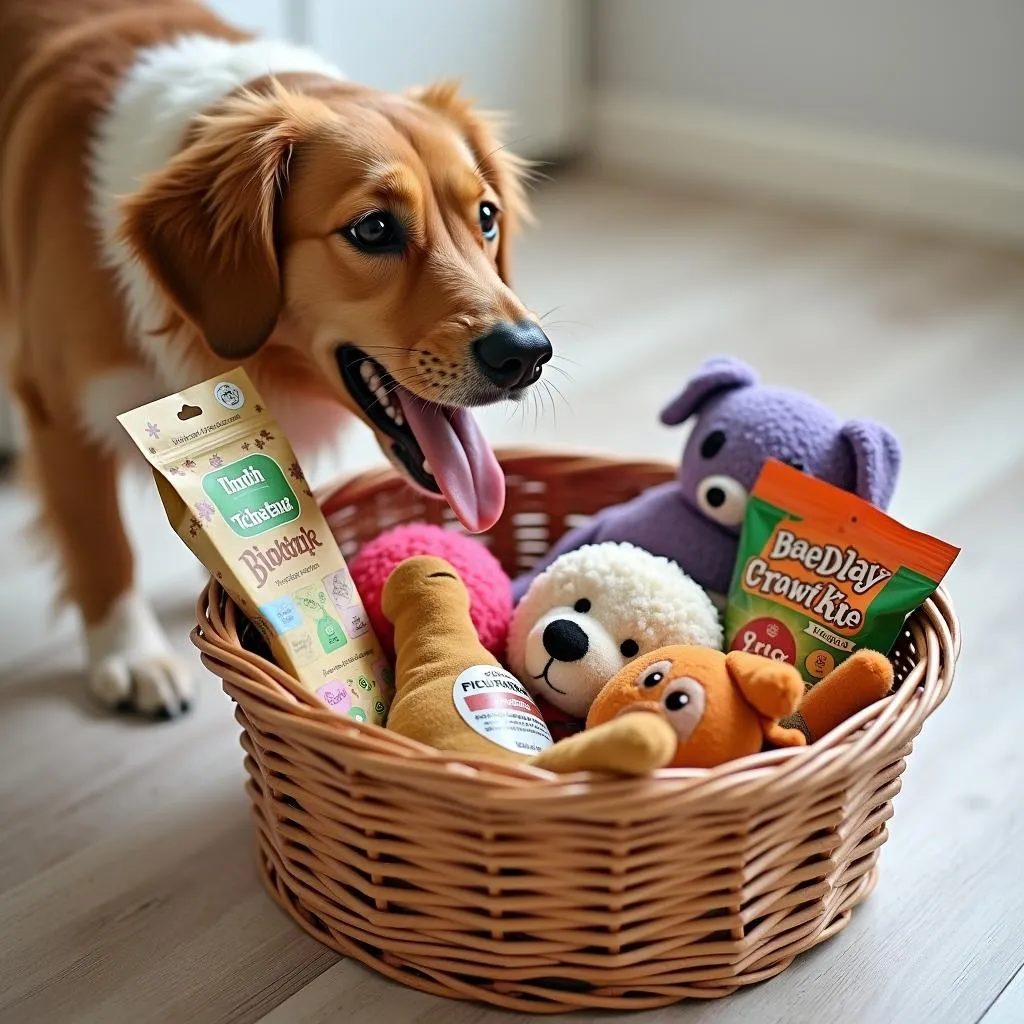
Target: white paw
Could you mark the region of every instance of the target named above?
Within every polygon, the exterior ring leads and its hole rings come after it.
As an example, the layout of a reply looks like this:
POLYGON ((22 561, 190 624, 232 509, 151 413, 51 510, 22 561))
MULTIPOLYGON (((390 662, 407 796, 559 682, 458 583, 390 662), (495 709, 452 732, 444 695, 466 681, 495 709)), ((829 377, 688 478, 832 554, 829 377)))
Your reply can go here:
POLYGON ((174 654, 146 601, 137 594, 129 593, 118 598, 102 622, 85 628, 89 662, 88 674, 90 690, 106 706, 125 711, 135 711, 151 717, 169 718, 187 711, 194 696, 194 683, 188 670, 174 654))

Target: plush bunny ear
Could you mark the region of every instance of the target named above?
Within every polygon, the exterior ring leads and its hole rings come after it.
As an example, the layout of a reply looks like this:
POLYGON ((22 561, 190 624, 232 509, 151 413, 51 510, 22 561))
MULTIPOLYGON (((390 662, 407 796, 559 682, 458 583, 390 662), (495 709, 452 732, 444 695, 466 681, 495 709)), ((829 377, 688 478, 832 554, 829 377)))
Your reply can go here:
POLYGON ((691 417, 708 398, 717 393, 756 384, 758 380, 756 373, 750 366, 738 359, 726 356, 718 356, 706 360, 688 382, 682 392, 661 411, 661 422, 668 426, 679 425, 691 417))
POLYGON ((840 433, 852 450, 856 471, 855 491, 861 497, 880 508, 887 509, 895 488, 901 461, 901 451, 897 439, 882 425, 870 420, 851 420, 842 426, 840 433))

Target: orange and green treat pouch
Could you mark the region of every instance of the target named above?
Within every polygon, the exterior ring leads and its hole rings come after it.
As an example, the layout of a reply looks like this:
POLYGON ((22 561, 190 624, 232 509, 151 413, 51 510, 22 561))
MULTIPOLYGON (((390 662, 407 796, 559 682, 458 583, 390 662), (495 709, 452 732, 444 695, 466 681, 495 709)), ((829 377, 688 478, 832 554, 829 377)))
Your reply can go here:
POLYGON ((726 645, 728 650, 744 650, 794 664, 811 685, 860 648, 888 653, 900 633, 907 616, 933 593, 960 550, 936 538, 909 529, 861 498, 771 459, 754 485, 746 512, 725 614, 726 645))
POLYGON ((151 465, 168 519, 184 542, 227 591, 264 638, 277 662, 335 713, 383 725, 390 695, 390 669, 337 545, 290 446, 243 369, 238 369, 122 415, 118 418, 151 465))

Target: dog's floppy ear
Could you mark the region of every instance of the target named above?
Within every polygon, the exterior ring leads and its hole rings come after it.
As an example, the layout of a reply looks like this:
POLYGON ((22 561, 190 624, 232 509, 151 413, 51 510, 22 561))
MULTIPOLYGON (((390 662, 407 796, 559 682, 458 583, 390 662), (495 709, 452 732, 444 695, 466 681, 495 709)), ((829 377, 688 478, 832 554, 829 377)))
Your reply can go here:
POLYGON ((499 138, 503 120, 499 114, 477 110, 471 101, 460 95, 458 82, 447 81, 411 90, 410 95, 424 105, 446 116, 453 123, 465 140, 483 177, 497 191, 502 212, 496 262, 499 274, 506 283, 510 283, 510 242, 519 225, 532 219, 526 196, 526 187, 531 175, 532 163, 510 152, 499 138))
POLYGON ((660 417, 663 424, 673 426, 681 424, 697 412, 702 404, 714 395, 732 389, 755 385, 759 380, 754 370, 741 360, 727 356, 711 357, 701 364, 685 386, 682 392, 663 409, 660 417))
POLYGON ((770 719, 782 719, 792 714, 797 710, 803 695, 804 689, 801 675, 792 665, 742 651, 731 651, 726 656, 726 667, 730 677, 750 705, 761 714, 770 719))
POLYGON ((231 99, 218 111, 200 118, 195 138, 123 203, 122 236, 155 279, 177 311, 201 331, 214 353, 227 360, 245 359, 259 349, 275 328, 283 298, 275 236, 275 216, 294 147, 312 130, 307 105, 317 102, 273 88, 269 94, 245 93, 231 99))

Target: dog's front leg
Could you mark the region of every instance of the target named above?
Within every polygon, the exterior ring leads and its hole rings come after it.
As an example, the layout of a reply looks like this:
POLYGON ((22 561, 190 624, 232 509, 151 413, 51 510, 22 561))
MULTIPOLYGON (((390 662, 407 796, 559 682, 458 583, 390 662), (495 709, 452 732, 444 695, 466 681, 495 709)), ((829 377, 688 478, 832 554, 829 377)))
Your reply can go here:
POLYGON ((43 506, 44 522, 56 539, 64 570, 66 591, 82 613, 87 650, 89 686, 95 696, 107 706, 162 718, 176 715, 187 709, 193 694, 193 682, 187 669, 175 656, 146 599, 133 588, 133 557, 118 508, 116 459, 83 435, 78 423, 53 421, 44 415, 33 415, 33 403, 25 401, 29 451, 43 506))

